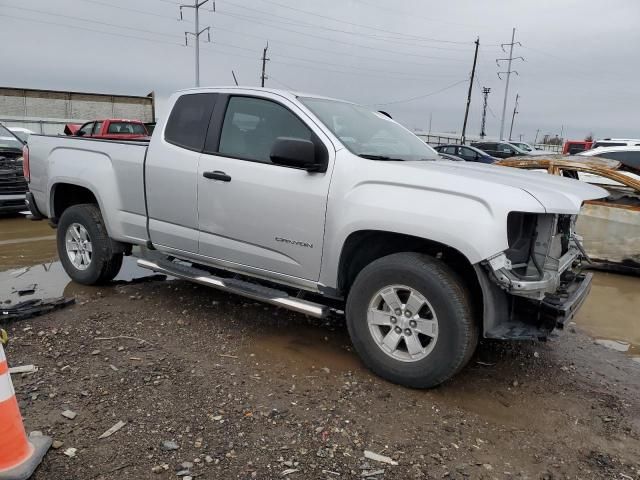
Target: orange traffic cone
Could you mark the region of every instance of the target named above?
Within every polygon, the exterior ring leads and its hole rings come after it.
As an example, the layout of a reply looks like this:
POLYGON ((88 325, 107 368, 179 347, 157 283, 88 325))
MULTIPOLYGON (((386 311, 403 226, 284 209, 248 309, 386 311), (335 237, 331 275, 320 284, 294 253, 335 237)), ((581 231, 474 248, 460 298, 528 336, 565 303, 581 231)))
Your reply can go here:
POLYGON ((52 441, 50 437, 33 434, 27 437, 11 380, 4 350, 0 341, 0 480, 26 480, 32 475, 51 445, 52 441))

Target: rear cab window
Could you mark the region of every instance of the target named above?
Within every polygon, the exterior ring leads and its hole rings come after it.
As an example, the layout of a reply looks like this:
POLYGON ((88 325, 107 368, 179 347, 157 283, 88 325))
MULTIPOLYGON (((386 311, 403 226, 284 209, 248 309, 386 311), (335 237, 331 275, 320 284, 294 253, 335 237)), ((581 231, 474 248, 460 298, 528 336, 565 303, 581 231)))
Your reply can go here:
POLYGON ((116 121, 114 122, 110 122, 107 132, 109 134, 133 134, 144 135, 147 133, 145 128, 142 124, 135 122, 128 122, 116 121))
POLYGON ((194 94, 185 94, 179 97, 174 105, 167 122, 164 132, 164 141, 185 149, 201 152, 204 147, 207 131, 218 94, 214 93, 196 93, 194 94))

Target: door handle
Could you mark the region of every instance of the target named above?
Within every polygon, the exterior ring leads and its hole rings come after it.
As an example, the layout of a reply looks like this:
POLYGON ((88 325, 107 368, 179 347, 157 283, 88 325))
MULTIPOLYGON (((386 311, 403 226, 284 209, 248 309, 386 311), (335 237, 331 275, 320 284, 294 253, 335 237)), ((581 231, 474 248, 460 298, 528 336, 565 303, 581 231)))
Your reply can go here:
POLYGON ((228 175, 224 172, 220 171, 206 171, 202 173, 204 178, 218 180, 226 182, 230 182, 232 177, 228 175))

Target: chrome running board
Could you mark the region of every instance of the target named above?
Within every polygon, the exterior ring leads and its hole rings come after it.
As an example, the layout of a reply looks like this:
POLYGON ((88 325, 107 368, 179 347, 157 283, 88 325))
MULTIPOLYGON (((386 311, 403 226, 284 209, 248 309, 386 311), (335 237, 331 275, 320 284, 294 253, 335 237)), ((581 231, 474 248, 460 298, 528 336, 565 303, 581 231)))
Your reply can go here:
POLYGON ((221 290, 291 310, 318 318, 326 318, 329 314, 331 309, 324 305, 292 297, 284 291, 237 279, 216 277, 208 272, 194 267, 165 260, 158 260, 152 261, 145 259, 138 259, 137 265, 144 268, 221 290))

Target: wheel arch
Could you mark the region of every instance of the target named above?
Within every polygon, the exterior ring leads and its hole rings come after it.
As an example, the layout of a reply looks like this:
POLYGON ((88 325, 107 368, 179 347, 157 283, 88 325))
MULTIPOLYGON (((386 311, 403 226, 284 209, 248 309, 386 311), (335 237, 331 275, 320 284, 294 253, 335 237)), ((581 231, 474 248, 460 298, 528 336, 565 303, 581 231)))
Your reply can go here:
POLYGON ((50 216, 52 223, 57 224, 63 212, 71 206, 79 204, 90 203, 96 204, 102 212, 101 202, 91 186, 65 181, 61 181, 53 184, 50 189, 50 216))
POLYGON ((479 270, 468 259, 463 253, 456 249, 436 241, 415 236, 380 230, 360 230, 350 234, 344 242, 340 255, 338 266, 336 287, 338 295, 347 298, 350 288, 358 274, 364 267, 375 260, 394 253, 409 252, 423 253, 434 257, 440 260, 453 270, 458 277, 463 281, 471 294, 474 316, 479 322, 479 326, 483 326, 484 320, 485 286, 479 277, 479 270))

